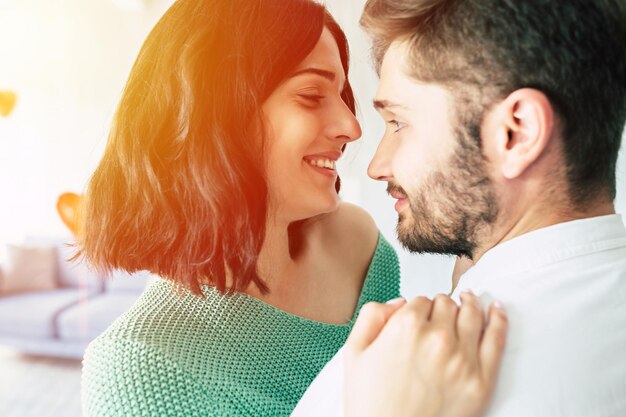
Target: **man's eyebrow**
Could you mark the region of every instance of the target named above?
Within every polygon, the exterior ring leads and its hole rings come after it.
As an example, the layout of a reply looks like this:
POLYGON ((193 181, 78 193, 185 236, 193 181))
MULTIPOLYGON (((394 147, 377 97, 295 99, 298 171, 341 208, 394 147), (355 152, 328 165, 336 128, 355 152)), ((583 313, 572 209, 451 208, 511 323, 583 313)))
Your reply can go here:
POLYGON ((375 99, 374 101, 373 99, 373 105, 375 109, 379 111, 392 108, 396 108, 407 109, 407 107, 403 105, 396 103, 391 102, 387 100, 379 100, 375 99))

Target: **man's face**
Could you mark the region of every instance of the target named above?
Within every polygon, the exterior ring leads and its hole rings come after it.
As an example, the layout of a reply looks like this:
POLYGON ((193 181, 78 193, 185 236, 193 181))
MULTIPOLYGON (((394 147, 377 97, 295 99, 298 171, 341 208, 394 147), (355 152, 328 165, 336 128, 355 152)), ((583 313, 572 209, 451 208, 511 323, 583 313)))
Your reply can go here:
MULTIPOLYGON (((480 115, 464 118, 468 123, 459 123, 451 92, 439 85, 419 83, 408 75, 406 59, 406 43, 394 42, 383 58, 380 75, 380 84, 374 104, 386 123, 386 132, 368 169, 369 176, 375 179, 388 182, 388 192, 398 200, 395 207, 399 214, 397 231, 399 240, 411 251, 472 256, 486 227, 495 221, 497 214, 497 202, 491 182, 486 173, 486 162, 482 155, 478 140, 473 137, 479 135, 480 115)), ((457 109, 467 113, 472 109, 457 109)))

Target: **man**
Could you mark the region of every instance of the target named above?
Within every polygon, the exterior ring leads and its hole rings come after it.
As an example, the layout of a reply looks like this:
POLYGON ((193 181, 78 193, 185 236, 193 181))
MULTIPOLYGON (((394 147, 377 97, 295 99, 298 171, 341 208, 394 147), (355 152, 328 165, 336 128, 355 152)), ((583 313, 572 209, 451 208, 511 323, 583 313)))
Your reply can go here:
MULTIPOLYGON (((388 191, 397 201, 399 240, 412 252, 460 255, 476 263, 455 284, 452 298, 457 300, 462 291, 470 289, 485 303, 497 298, 505 304, 509 320, 509 334, 498 385, 486 415, 508 417, 626 417, 626 228, 614 209, 616 163, 626 116, 626 6, 623 0, 368 0, 361 22, 372 37, 380 85, 374 103, 388 127, 369 169, 369 176, 388 183, 388 191)), ((374 315, 364 311, 342 353, 345 360, 345 394, 340 383, 344 364, 339 357, 325 368, 301 402, 306 405, 316 393, 325 413, 338 413, 345 398, 345 414, 357 416, 435 415, 432 409, 454 402, 456 388, 445 392, 445 384, 430 392, 433 401, 415 401, 429 385, 419 369, 428 358, 415 354, 416 349, 401 332, 387 331, 403 308, 374 315)), ((458 409, 446 415, 475 415, 484 401, 484 387, 477 383, 478 408, 458 409)))

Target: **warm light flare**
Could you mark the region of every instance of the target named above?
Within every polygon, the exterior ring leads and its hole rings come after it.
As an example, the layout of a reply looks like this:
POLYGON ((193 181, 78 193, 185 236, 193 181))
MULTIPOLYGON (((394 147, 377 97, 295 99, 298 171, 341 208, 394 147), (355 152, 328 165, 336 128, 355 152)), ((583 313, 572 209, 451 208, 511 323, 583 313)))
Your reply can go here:
POLYGON ((57 210, 64 224, 71 230, 74 235, 77 235, 79 223, 78 222, 78 215, 82 199, 81 195, 67 192, 60 195, 57 201, 57 210))
POLYGON ((0 115, 7 118, 15 106, 17 99, 17 97, 15 93, 11 91, 0 91, 0 115))

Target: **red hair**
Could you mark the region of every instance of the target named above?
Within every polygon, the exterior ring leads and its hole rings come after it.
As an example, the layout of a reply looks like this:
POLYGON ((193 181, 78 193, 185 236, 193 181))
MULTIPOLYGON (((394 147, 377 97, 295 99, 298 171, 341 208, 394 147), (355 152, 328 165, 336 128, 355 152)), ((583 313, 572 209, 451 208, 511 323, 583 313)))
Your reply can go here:
MULTIPOLYGON (((129 271, 147 270, 180 284, 201 295, 200 284, 213 284, 221 291, 226 291, 226 269, 232 273, 232 289, 244 289, 252 282, 265 292, 268 288, 256 272, 256 262, 264 239, 267 205, 267 189, 261 156, 263 151, 258 131, 251 128, 261 122, 261 104, 313 49, 326 26, 337 42, 346 76, 348 71, 348 49, 345 35, 323 6, 309 0, 177 0, 159 21, 147 38, 132 69, 113 122, 105 152, 89 183, 85 196, 79 242, 80 255, 98 268, 108 271, 119 268, 129 271)), ((342 97, 354 113, 354 98, 347 82, 342 97)))

